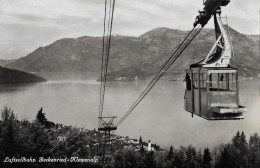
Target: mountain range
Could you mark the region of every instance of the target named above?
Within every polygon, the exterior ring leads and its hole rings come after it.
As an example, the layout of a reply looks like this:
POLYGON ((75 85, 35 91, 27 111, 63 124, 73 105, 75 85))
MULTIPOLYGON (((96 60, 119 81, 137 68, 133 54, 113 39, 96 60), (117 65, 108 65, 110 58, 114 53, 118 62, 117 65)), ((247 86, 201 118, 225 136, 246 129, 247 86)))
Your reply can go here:
MULTIPOLYGON (((58 40, 48 46, 40 47, 26 56, 5 64, 5 67, 30 72, 100 72, 102 47, 102 37, 96 37, 84 36, 77 38, 66 38, 58 40)), ((166 28, 156 28, 137 37, 123 36, 117 35, 112 37, 109 63, 108 68, 108 72, 120 71, 126 68, 132 68, 139 69, 148 76, 157 72, 161 66, 173 52, 177 45, 181 43, 189 31, 185 31, 166 28)), ((256 77, 260 75, 259 39, 258 41, 257 36, 253 36, 242 34, 229 27, 234 50, 234 56, 231 61, 231 66, 238 68, 240 76, 247 77, 256 77)), ((183 74, 185 69, 189 67, 189 65, 205 58, 215 41, 215 33, 214 29, 203 29, 200 33, 186 49, 169 70, 165 76, 170 76, 174 74, 183 74)))
POLYGON ((16 59, 8 60, 0 59, 0 66, 6 66, 6 65, 16 61, 16 59))

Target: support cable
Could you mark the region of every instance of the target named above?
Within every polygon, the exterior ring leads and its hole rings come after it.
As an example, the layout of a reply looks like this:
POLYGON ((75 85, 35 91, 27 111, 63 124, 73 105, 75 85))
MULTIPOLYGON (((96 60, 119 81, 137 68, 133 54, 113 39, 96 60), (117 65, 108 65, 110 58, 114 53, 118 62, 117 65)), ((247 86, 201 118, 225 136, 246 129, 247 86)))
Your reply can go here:
POLYGON ((104 100, 101 100, 103 92, 103 77, 104 61, 104 56, 105 42, 106 26, 106 21, 107 5, 107 0, 105 0, 105 6, 104 21, 104 25, 103 25, 104 27, 103 32, 102 47, 102 60, 101 71, 101 75, 100 80, 101 78, 100 92, 100 96, 99 111, 99 117, 103 116, 102 115, 102 107, 103 109, 101 102, 104 100))
POLYGON ((110 0, 109 3, 109 11, 108 11, 107 10, 107 0, 105 2, 105 6, 104 25, 103 39, 102 54, 102 59, 101 72, 101 76, 100 95, 99 113, 99 117, 102 117, 104 101, 104 99, 106 88, 106 83, 108 66, 110 50, 111 41, 111 37, 113 21, 114 12, 115 0, 110 0), (107 12, 108 12, 108 18, 108 22, 107 19, 107 12), (107 29, 106 27, 107 25, 107 29))
POLYGON ((127 117, 136 107, 149 92, 158 81, 165 73, 171 66, 181 54, 185 49, 197 35, 202 30, 202 26, 200 25, 195 27, 197 27, 198 28, 193 28, 185 38, 182 43, 181 43, 170 57, 162 67, 160 70, 153 79, 142 93, 130 108, 125 114, 118 122, 116 125, 117 126, 121 124, 127 117))

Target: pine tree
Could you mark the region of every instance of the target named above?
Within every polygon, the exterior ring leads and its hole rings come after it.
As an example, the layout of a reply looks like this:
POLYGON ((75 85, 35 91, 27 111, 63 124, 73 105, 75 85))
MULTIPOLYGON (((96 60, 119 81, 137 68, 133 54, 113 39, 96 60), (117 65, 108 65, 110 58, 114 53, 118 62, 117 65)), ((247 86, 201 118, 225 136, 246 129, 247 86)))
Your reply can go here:
POLYGON ((203 155, 201 150, 198 150, 197 155, 197 161, 200 168, 202 168, 203 164, 203 155))
POLYGON ((144 147, 142 143, 141 145, 140 151, 143 155, 144 151, 144 147))
POLYGON ((197 168, 199 165, 199 163, 197 161, 197 153, 196 148, 190 145, 189 145, 186 151, 187 160, 186 164, 186 168, 187 167, 197 168))
POLYGON ((233 137, 232 141, 230 154, 230 158, 232 161, 232 167, 236 167, 241 168, 248 167, 248 144, 246 140, 246 138, 243 131, 240 135, 239 130, 236 135, 233 137))
POLYGON ((171 146, 169 150, 169 152, 167 158, 169 160, 171 160, 173 156, 173 147, 171 146))
POLYGON ((205 148, 203 158, 203 168, 211 168, 211 163, 212 159, 211 154, 209 148, 205 148))
POLYGON ((251 134, 249 141, 249 157, 248 155, 249 161, 249 167, 256 168, 260 167, 260 137, 256 133, 252 135, 251 134))
POLYGON ((1 112, 1 119, 3 124, 8 124, 11 119, 13 121, 16 120, 16 116, 14 115, 13 110, 10 109, 12 108, 4 107, 3 111, 2 109, 1 112))
POLYGON ((223 152, 222 151, 219 165, 220 168, 228 168, 232 167, 231 164, 232 166, 230 155, 230 146, 229 144, 225 146, 223 152))
POLYGON ((143 143, 141 135, 139 139, 139 144, 141 145, 143 143))
POLYGON ((14 130, 17 130, 17 121, 16 117, 11 109, 12 108, 4 107, 4 108, 1 112, 1 116, 2 120, 1 125, 0 146, 2 147, 1 152, 4 152, 0 154, 1 155, 10 157, 14 156, 16 143, 16 131, 14 130))
POLYGON ((247 166, 248 168, 248 144, 246 140, 246 135, 245 137, 244 132, 242 132, 240 138, 240 146, 239 146, 241 157, 240 155, 241 159, 241 163, 242 167, 246 168, 247 166))
POLYGON ((235 168, 237 167, 239 168, 241 165, 241 153, 240 149, 241 141, 241 136, 239 130, 234 137, 233 136, 232 141, 230 149, 230 154, 231 166, 235 168))
POLYGON ((37 121, 42 124, 44 124, 47 120, 45 116, 45 112, 44 114, 43 111, 42 106, 41 108, 38 112, 36 117, 36 121, 37 121))
POLYGON ((186 164, 187 162, 187 158, 186 151, 187 149, 184 147, 182 145, 174 158, 174 165, 179 168, 183 168, 186 164))
POLYGON ((240 132, 238 131, 234 137, 232 139, 232 145, 235 147, 239 147, 240 143, 240 138, 241 140, 240 136, 240 132))

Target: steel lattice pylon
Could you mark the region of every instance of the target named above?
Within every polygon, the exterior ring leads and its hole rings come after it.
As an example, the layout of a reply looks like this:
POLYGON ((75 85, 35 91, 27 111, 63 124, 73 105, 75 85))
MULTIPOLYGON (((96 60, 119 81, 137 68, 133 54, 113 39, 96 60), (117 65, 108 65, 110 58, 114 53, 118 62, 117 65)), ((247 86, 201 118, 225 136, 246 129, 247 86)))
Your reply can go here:
POLYGON ((110 155, 110 149, 111 143, 110 139, 111 135, 111 131, 113 131, 117 129, 113 122, 116 117, 117 116, 114 116, 110 117, 98 117, 98 122, 99 120, 98 127, 98 131, 100 131, 104 132, 104 141, 102 143, 102 149, 101 154, 103 155, 102 162, 102 167, 105 167, 106 164, 110 162, 111 159, 110 158, 108 155, 110 155), (107 154, 107 158, 106 156, 107 154))

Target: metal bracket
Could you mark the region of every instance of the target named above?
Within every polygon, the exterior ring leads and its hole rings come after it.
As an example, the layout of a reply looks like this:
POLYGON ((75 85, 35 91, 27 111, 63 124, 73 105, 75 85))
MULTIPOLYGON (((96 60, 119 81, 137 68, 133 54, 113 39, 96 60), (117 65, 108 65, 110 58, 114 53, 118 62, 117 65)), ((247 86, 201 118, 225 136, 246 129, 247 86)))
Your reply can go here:
POLYGON ((214 45, 213 46, 208 54, 203 62, 204 66, 205 65, 209 57, 212 53, 216 47, 217 45, 223 49, 223 45, 222 47, 221 43, 219 43, 221 38, 222 38, 223 34, 221 34, 218 38, 214 45))

